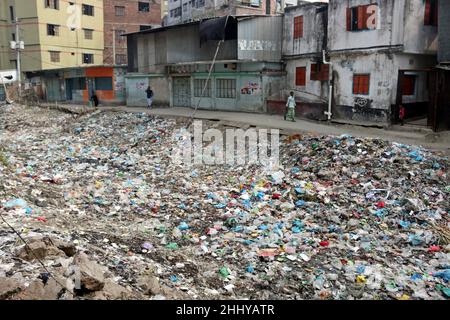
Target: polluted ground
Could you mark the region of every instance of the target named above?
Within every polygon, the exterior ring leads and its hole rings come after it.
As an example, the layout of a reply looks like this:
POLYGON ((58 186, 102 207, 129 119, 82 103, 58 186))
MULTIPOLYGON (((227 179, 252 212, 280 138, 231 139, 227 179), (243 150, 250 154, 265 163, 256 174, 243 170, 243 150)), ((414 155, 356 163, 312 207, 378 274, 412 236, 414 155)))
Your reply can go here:
MULTIPOLYGON (((280 136, 280 168, 272 172, 260 166, 197 166, 188 170, 171 162, 171 151, 175 145, 171 135, 188 120, 160 118, 141 113, 95 112, 80 114, 16 105, 0 107, 0 299, 402 299, 446 299, 450 296, 449 193, 448 159, 444 153, 377 139, 366 139, 347 136, 324 136, 310 135, 280 136)), ((220 123, 204 121, 204 125, 224 130, 220 123)))

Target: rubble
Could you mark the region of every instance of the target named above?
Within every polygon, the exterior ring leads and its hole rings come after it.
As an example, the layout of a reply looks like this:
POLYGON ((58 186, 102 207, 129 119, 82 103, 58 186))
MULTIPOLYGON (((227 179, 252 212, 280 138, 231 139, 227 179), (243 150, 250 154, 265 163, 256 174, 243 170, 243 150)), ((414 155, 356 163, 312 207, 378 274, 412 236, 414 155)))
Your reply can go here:
MULTIPOLYGON (((28 241, 29 249, 2 220, 0 226, 0 293, 2 299, 311 299, 448 299, 450 183, 448 173, 448 158, 443 153, 377 139, 306 135, 282 138, 280 150, 281 167, 273 171, 257 166, 201 166, 188 168, 171 163, 172 134, 186 123, 181 120, 162 119, 144 114, 98 112, 78 114, 11 105, 0 108, 0 148, 4 160, 0 164, 0 214, 28 241)), ((208 123, 220 131, 224 126, 208 123)))

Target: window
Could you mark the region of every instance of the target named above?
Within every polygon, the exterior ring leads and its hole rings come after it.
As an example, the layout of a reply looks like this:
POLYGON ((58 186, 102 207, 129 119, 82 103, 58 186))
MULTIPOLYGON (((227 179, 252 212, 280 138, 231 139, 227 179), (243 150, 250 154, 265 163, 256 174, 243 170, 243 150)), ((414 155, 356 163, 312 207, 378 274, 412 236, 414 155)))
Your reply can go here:
POLYGON ((149 12, 150 10, 150 4, 147 2, 138 2, 138 11, 141 12, 149 12))
POLYGON ((368 74, 355 74, 353 78, 353 94, 358 95, 367 95, 369 94, 370 80, 370 75, 368 74))
POLYGON ((349 8, 347 8, 347 31, 356 31, 371 30, 376 29, 377 17, 377 10, 378 8, 376 4, 372 4, 368 5, 360 6, 349 8))
POLYGON ((205 0, 197 0, 196 7, 196 8, 200 8, 205 6, 205 0))
POLYGON ((299 16, 294 18, 294 39, 298 39, 303 37, 303 16, 299 16))
POLYGON ((127 58, 126 54, 116 54, 116 64, 119 65, 123 65, 127 64, 127 58))
POLYGON ((197 97, 211 97, 211 83, 209 80, 203 95, 202 94, 203 89, 205 86, 207 80, 205 79, 195 79, 194 82, 194 96, 197 97))
POLYGON ((44 2, 45 8, 49 8, 59 10, 59 0, 44 0, 45 4, 44 2))
POLYGON ((60 62, 60 52, 58 51, 49 51, 50 55, 50 61, 53 62, 60 62))
POLYGON ((296 86, 305 86, 306 84, 306 67, 297 67, 296 70, 296 75, 295 80, 296 86))
POLYGON ((94 16, 94 7, 90 5, 83 4, 82 7, 82 14, 85 15, 90 16, 94 16))
POLYGON ((82 77, 83 78, 73 78, 73 85, 72 90, 86 90, 86 78, 82 77))
POLYGON ((125 7, 123 6, 115 6, 115 15, 118 16, 125 16, 125 7))
POLYGON ((311 64, 310 79, 310 80, 315 81, 325 81, 329 80, 329 65, 320 63, 318 64, 311 64))
POLYGON ((120 42, 125 40, 126 39, 122 36, 125 34, 126 34, 126 30, 115 30, 115 35, 116 41, 120 42))
POLYGON ((216 94, 217 98, 236 98, 236 80, 234 79, 217 79, 216 82, 216 86, 217 86, 216 90, 216 94))
POLYGON ((12 33, 12 40, 15 41, 16 41, 16 37, 15 33, 12 33))
POLYGON ((187 10, 187 5, 189 4, 186 3, 184 4, 183 5, 183 12, 186 12, 187 10))
POLYGON ((424 23, 425 25, 436 26, 438 25, 438 0, 426 0, 425 5, 425 14, 424 23))
POLYGON ((12 6, 9 7, 10 11, 10 17, 11 21, 15 21, 14 7, 12 6))
POLYGON ((93 30, 91 29, 84 29, 84 38, 90 40, 94 39, 93 38, 93 30))
POLYGON ((59 27, 58 25, 48 24, 47 27, 47 34, 50 36, 59 36, 59 27))
POLYGON ((113 90, 113 82, 111 77, 98 77, 96 78, 95 79, 95 86, 96 90, 113 90))
POLYGON ((416 76, 414 75, 403 75, 402 80, 402 84, 401 82, 402 88, 402 95, 405 96, 411 96, 415 95, 416 80, 416 76))
POLYGON ((92 54, 83 54, 82 57, 82 63, 87 64, 93 64, 94 62, 94 55, 92 54))

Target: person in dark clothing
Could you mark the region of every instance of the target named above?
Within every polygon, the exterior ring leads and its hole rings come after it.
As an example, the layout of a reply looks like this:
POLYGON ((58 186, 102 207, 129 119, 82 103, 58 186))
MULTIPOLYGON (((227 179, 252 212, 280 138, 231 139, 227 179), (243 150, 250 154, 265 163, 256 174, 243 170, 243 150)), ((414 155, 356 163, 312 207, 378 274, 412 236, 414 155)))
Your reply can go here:
POLYGON ((153 98, 154 94, 150 86, 148 86, 148 88, 146 90, 147 98, 148 108, 151 108, 153 100, 153 98))
POLYGON ((99 105, 99 101, 97 96, 95 92, 92 92, 91 99, 92 102, 95 107, 97 107, 99 105))

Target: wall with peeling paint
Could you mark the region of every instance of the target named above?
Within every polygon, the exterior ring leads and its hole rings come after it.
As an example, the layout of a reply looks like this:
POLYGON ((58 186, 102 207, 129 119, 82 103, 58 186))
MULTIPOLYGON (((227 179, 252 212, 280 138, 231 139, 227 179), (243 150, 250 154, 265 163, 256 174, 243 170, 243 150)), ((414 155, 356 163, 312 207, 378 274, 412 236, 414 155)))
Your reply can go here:
POLYGON ((326 3, 318 5, 314 4, 306 4, 300 6, 292 7, 285 9, 285 19, 283 29, 283 55, 287 56, 294 55, 301 55, 315 53, 321 53, 326 47, 327 23, 328 15, 326 3), (294 18, 298 16, 303 16, 303 37, 298 39, 293 39, 294 25, 294 18))

